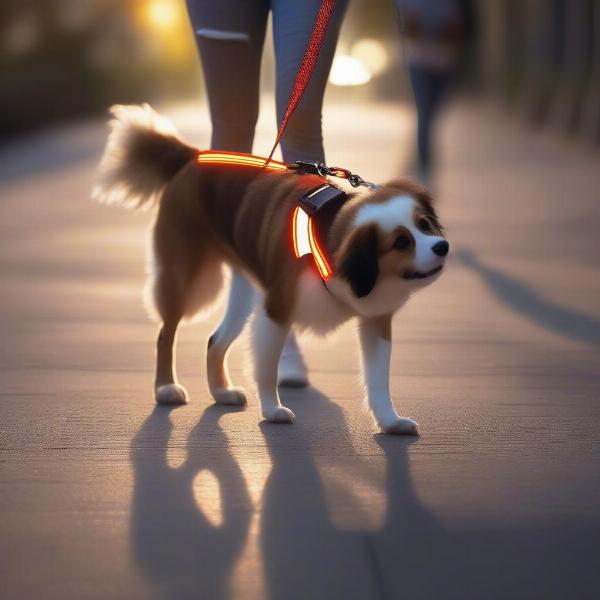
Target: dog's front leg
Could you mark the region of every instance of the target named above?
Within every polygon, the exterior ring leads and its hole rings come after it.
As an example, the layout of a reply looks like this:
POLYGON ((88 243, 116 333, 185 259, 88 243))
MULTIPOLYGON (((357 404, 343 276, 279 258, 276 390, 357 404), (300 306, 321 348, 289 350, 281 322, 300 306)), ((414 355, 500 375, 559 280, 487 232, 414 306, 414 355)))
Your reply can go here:
POLYGON ((370 319, 361 319, 359 326, 364 380, 370 408, 378 425, 385 433, 417 435, 417 423, 411 419, 402 417, 397 414, 392 402, 389 386, 391 350, 391 318, 387 316, 370 319))
POLYGON ((253 330, 253 345, 255 377, 257 383, 262 415, 268 421, 278 423, 293 423, 295 418, 294 413, 287 408, 281 405, 277 389, 278 367, 279 360, 284 343, 289 331, 289 325, 284 325, 276 322, 269 317, 262 305, 257 307, 253 330))

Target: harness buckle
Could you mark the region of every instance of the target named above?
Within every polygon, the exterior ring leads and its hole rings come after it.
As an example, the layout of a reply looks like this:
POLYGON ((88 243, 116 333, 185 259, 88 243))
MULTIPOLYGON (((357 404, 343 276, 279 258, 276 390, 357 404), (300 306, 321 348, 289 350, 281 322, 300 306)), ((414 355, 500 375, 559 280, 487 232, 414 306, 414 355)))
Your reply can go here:
POLYGON ((328 184, 324 184, 310 190, 298 200, 298 203, 311 218, 327 207, 338 206, 344 202, 347 196, 343 191, 334 186, 328 184))

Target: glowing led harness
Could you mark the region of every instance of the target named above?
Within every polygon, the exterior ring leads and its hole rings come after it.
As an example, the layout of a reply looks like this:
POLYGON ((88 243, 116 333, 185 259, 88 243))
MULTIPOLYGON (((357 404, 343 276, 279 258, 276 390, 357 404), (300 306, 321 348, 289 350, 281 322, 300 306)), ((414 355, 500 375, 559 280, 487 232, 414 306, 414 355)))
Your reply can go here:
MULTIPOLYGON (((295 256, 299 258, 310 253, 321 277, 325 282, 332 276, 333 271, 326 253, 320 243, 315 220, 317 216, 339 208, 346 198, 346 194, 335 186, 329 184, 324 180, 323 184, 311 190, 299 199, 292 215, 292 245, 295 256)), ((300 174, 311 174, 323 177, 332 176, 347 179, 353 187, 362 185, 374 188, 374 185, 365 181, 359 176, 339 167, 328 167, 324 164, 299 161, 290 164, 249 154, 214 150, 198 152, 197 161, 201 164, 211 164, 245 166, 277 171, 288 171, 300 174)))

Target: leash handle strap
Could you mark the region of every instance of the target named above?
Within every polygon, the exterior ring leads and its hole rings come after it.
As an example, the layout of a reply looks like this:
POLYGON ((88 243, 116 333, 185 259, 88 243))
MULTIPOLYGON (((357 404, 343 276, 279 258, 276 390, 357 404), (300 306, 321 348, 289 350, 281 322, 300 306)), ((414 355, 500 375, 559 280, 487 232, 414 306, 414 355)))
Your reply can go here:
POLYGON ((280 142, 290 118, 294 112, 304 93, 307 87, 315 68, 323 41, 327 31, 336 0, 322 0, 305 53, 300 65, 288 102, 275 142, 267 159, 266 158, 265 167, 269 164, 276 149, 280 142))

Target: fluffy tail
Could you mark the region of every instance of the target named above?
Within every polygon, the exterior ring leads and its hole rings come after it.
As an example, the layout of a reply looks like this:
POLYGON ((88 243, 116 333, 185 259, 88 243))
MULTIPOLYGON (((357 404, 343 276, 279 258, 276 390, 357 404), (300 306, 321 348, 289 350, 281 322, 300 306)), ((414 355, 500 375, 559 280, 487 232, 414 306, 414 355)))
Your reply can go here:
POLYGON ((176 130, 171 122, 157 114, 148 104, 138 106, 113 106, 110 111, 114 118, 110 122, 111 130, 99 169, 99 175, 91 196, 100 202, 123 205, 130 208, 137 208, 155 201, 160 195, 164 187, 182 167, 197 154, 197 150, 181 141, 176 130))

